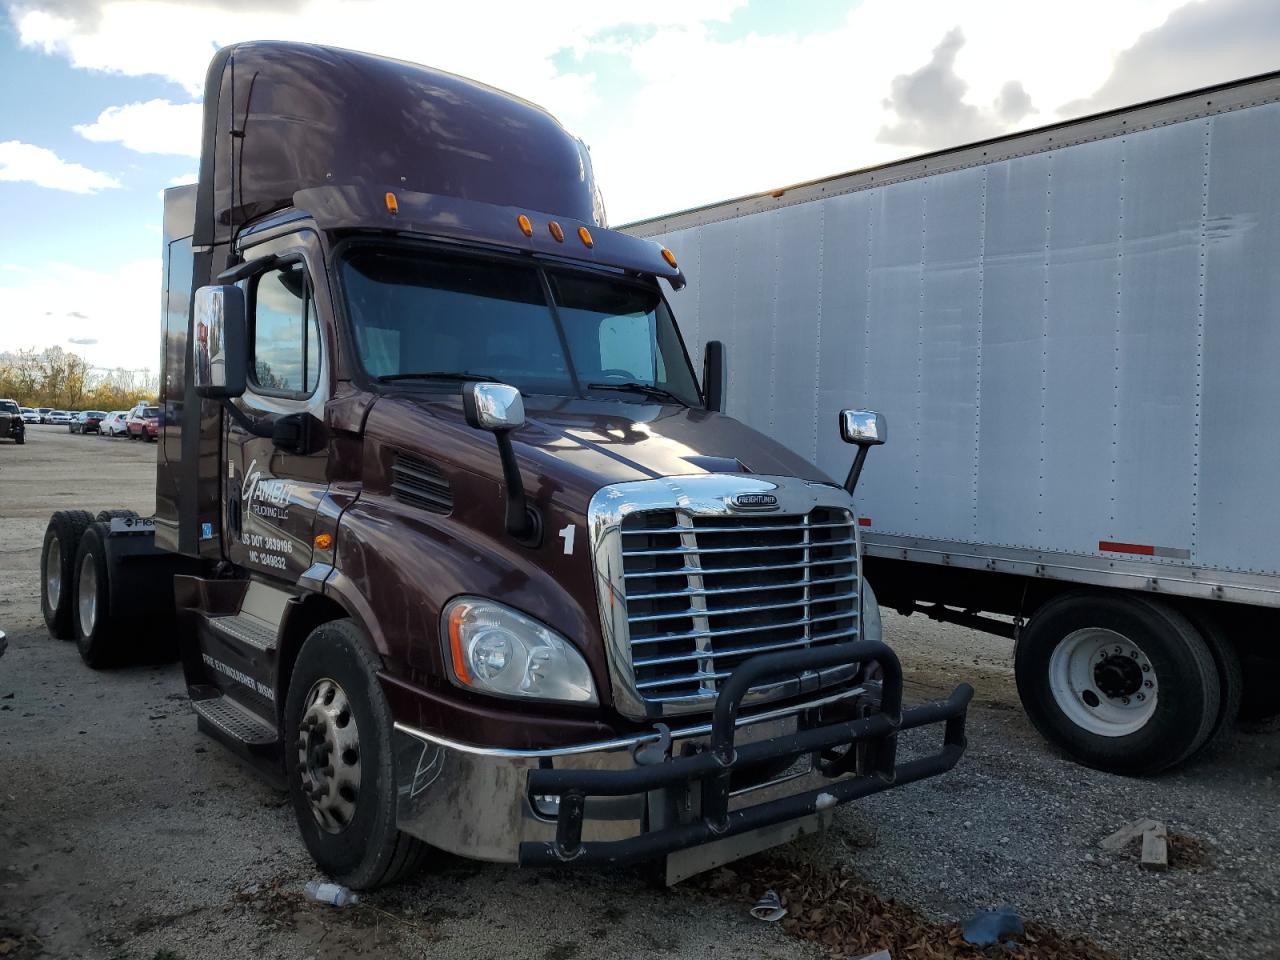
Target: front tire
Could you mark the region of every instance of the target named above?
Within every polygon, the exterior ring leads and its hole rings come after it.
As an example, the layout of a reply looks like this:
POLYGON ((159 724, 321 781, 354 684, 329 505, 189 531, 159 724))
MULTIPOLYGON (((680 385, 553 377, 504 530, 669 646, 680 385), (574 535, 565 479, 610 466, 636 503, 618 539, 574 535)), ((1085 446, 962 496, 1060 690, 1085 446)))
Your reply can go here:
POLYGON ((1039 733, 1085 765, 1120 774, 1150 775, 1181 762, 1203 746, 1219 721, 1221 696, 1218 669, 1205 639, 1185 616, 1161 603, 1133 596, 1071 593, 1042 606, 1019 636, 1015 653, 1015 678, 1024 709, 1039 733))
POLYGON ((55 511, 46 528, 41 557, 41 608, 48 631, 55 638, 69 640, 75 638, 75 628, 73 619, 74 595, 75 559, 80 540, 93 519, 92 515, 82 510, 55 511))
POLYGON ((428 848, 420 841, 396 829, 396 784, 392 747, 393 719, 377 678, 379 659, 359 628, 349 620, 338 620, 318 626, 303 644, 294 667, 285 704, 285 750, 289 792, 302 838, 318 867, 337 881, 353 889, 371 889, 395 882, 420 866, 428 848))

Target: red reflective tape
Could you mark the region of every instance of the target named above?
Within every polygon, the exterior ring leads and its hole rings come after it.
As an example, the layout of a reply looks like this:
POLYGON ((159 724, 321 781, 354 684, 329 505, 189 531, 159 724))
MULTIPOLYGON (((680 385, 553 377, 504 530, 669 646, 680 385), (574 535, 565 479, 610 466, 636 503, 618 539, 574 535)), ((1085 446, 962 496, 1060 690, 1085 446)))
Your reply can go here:
POLYGON ((1113 552, 1152 556, 1156 555, 1156 548, 1151 545, 1122 543, 1118 542, 1100 541, 1098 548, 1100 552, 1113 552))
POLYGON ((871 519, 867 517, 859 517, 857 520, 858 526, 869 527, 873 524, 872 523, 871 519))

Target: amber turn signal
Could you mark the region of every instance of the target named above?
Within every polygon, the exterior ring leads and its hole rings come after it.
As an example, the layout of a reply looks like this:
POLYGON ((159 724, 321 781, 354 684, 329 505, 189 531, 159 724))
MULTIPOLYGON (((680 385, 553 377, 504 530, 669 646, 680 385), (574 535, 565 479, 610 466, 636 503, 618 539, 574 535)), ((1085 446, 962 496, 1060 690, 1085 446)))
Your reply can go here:
POLYGON ((678 269, 677 262, 674 254, 668 249, 664 247, 661 251, 661 255, 671 268, 678 269))
POLYGON ((331 534, 327 533, 320 533, 315 536, 313 541, 315 549, 324 550, 329 550, 332 546, 333 539, 331 534))
POLYGON ((549 232, 557 242, 564 242, 564 233, 560 224, 555 221, 550 221, 548 225, 549 232))
POLYGON ((450 652, 454 673, 458 680, 464 684, 468 685, 472 684, 472 678, 467 666, 467 662, 460 633, 463 619, 467 613, 468 607, 466 603, 458 603, 449 611, 448 626, 448 635, 450 652))
POLYGON ((593 247, 594 243, 593 239, 589 231, 585 226, 578 227, 578 235, 582 243, 589 249, 593 247))
POLYGON ((518 225, 523 234, 527 237, 531 237, 533 232, 532 224, 529 218, 526 215, 522 214, 517 217, 518 225))
POLYGON ((389 213, 394 216, 398 213, 398 202, 396 196, 391 192, 387 192, 385 195, 385 201, 386 207, 389 213))

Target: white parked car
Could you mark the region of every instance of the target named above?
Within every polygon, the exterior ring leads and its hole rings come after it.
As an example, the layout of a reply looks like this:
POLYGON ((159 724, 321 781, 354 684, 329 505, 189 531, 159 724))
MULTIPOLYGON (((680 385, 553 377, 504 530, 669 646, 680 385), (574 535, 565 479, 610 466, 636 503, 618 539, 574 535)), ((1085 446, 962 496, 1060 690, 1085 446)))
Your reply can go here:
POLYGON ((49 415, 48 422, 52 424, 67 425, 70 423, 74 416, 71 412, 62 410, 54 410, 49 415))
POLYGON ((127 435, 127 425, 128 411, 114 411, 109 413, 99 426, 100 435, 110 437, 127 435))
POLYGON ((20 410, 22 419, 24 423, 35 423, 37 424, 41 422, 41 417, 38 411, 31 408, 21 407, 20 410))

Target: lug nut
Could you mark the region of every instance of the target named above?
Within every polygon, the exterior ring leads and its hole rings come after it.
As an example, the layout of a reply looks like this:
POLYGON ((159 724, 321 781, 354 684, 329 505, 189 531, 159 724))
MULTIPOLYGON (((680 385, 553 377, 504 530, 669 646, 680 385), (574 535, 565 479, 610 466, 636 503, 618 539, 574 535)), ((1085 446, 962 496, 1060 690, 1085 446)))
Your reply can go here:
POLYGON ((1130 705, 1130 698, 1127 696, 1121 698, 1122 705, 1130 705))

